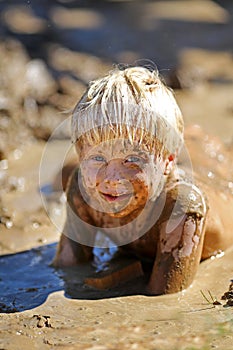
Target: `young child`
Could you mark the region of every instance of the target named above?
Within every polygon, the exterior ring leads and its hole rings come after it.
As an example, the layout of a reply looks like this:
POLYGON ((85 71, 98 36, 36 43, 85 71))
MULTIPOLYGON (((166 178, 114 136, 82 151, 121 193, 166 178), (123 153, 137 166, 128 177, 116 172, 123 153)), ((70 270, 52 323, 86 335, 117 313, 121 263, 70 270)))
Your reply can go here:
MULTIPOLYGON (((133 254, 141 259, 154 261, 147 287, 148 293, 153 294, 173 293, 188 287, 193 280, 200 260, 208 257, 233 244, 232 226, 226 213, 227 207, 233 209, 232 197, 227 203, 214 189, 207 204, 203 189, 209 193, 209 177, 202 185, 201 189, 193 180, 192 164, 183 142, 183 121, 181 113, 172 93, 161 81, 157 71, 151 71, 142 67, 133 67, 114 71, 104 78, 92 82, 73 112, 72 125, 72 135, 78 156, 77 165, 67 185, 67 219, 54 261, 54 265, 59 267, 75 265, 93 259, 93 247, 105 247, 105 243, 98 243, 95 236, 100 231, 125 253, 133 254), (182 150, 180 168, 176 159, 182 150), (214 205, 219 205, 219 212, 214 213, 214 205)), ((191 142, 197 138, 203 139, 198 128, 193 128, 190 133, 191 142)), ((207 146, 199 142, 198 156, 207 146)))

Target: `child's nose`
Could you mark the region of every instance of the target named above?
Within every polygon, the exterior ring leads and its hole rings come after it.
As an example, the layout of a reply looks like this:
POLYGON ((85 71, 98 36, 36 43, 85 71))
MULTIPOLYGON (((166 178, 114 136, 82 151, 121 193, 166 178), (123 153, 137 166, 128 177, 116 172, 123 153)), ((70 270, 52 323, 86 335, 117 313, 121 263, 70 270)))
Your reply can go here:
POLYGON ((120 159, 112 159, 106 164, 101 167, 98 173, 97 178, 97 182, 99 183, 103 182, 107 184, 115 184, 121 182, 121 180, 126 179, 126 176, 122 162, 120 159))
POLYGON ((124 168, 120 159, 112 159, 105 165, 103 175, 104 178, 102 179, 106 182, 118 182, 122 179, 124 179, 126 174, 124 174, 124 168))

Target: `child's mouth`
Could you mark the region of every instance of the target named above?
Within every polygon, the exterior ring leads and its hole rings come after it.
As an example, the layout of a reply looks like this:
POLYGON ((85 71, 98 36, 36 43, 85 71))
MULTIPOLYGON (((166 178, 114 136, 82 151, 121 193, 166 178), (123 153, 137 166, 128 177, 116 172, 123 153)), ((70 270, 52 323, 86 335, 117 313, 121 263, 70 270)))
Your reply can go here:
POLYGON ((115 195, 107 193, 102 193, 102 192, 100 193, 101 195, 106 201, 111 202, 121 201, 126 199, 129 198, 130 194, 129 193, 123 194, 119 194, 115 195))

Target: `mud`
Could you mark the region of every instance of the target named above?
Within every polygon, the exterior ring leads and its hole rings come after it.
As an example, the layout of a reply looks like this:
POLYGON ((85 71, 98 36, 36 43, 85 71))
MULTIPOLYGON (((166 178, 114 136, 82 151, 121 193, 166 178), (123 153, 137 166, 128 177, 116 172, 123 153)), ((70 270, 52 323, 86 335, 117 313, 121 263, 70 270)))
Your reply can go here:
MULTIPOLYGON (((64 127, 57 133, 43 181, 39 180, 40 164, 46 143, 54 129, 65 120, 83 92, 87 83, 111 69, 114 63, 130 63, 147 58, 150 65, 156 62, 168 85, 174 88, 187 125, 195 123, 202 126, 207 134, 215 134, 228 144, 233 142, 233 80, 232 41, 233 26, 232 17, 233 5, 228 1, 196 1, 187 11, 187 4, 180 1, 154 2, 119 2, 103 1, 99 2, 57 1, 45 1, 0 1, 1 20, 0 25, 0 203, 0 334, 0 348, 8 350, 30 349, 90 349, 94 350, 117 349, 231 349, 233 325, 230 282, 233 277, 233 249, 231 248, 200 264, 196 278, 191 287, 181 293, 155 297, 146 296, 143 289, 143 277, 106 291, 100 291, 85 285, 82 281, 88 276, 92 276, 94 268, 89 265, 70 269, 56 270, 50 266, 59 236, 58 228, 63 224, 63 210, 60 188, 55 192, 51 191, 59 164, 57 160, 67 146, 69 131, 64 127), (57 226, 50 221, 41 198, 40 187, 48 203, 47 207, 57 226), (207 296, 208 301, 202 296, 201 291, 207 296), (217 306, 214 298, 221 302, 217 306), (214 299, 210 299, 209 290, 214 299)), ((229 174, 228 190, 233 191, 233 174, 229 174)))

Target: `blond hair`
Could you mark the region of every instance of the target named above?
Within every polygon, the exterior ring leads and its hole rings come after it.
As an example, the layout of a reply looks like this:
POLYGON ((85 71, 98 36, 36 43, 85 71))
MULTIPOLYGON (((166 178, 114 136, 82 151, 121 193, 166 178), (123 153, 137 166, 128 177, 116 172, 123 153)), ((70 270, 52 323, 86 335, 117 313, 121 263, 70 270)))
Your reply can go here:
POLYGON ((160 78, 157 70, 152 71, 143 67, 131 67, 123 70, 117 69, 111 72, 106 76, 90 83, 88 88, 74 110, 72 120, 72 141, 77 143, 77 140, 83 139, 90 143, 97 144, 112 138, 126 138, 133 142, 146 145, 151 152, 156 148, 156 151, 162 154, 163 152, 177 154, 183 141, 183 120, 181 112, 171 91, 163 83, 160 78))

